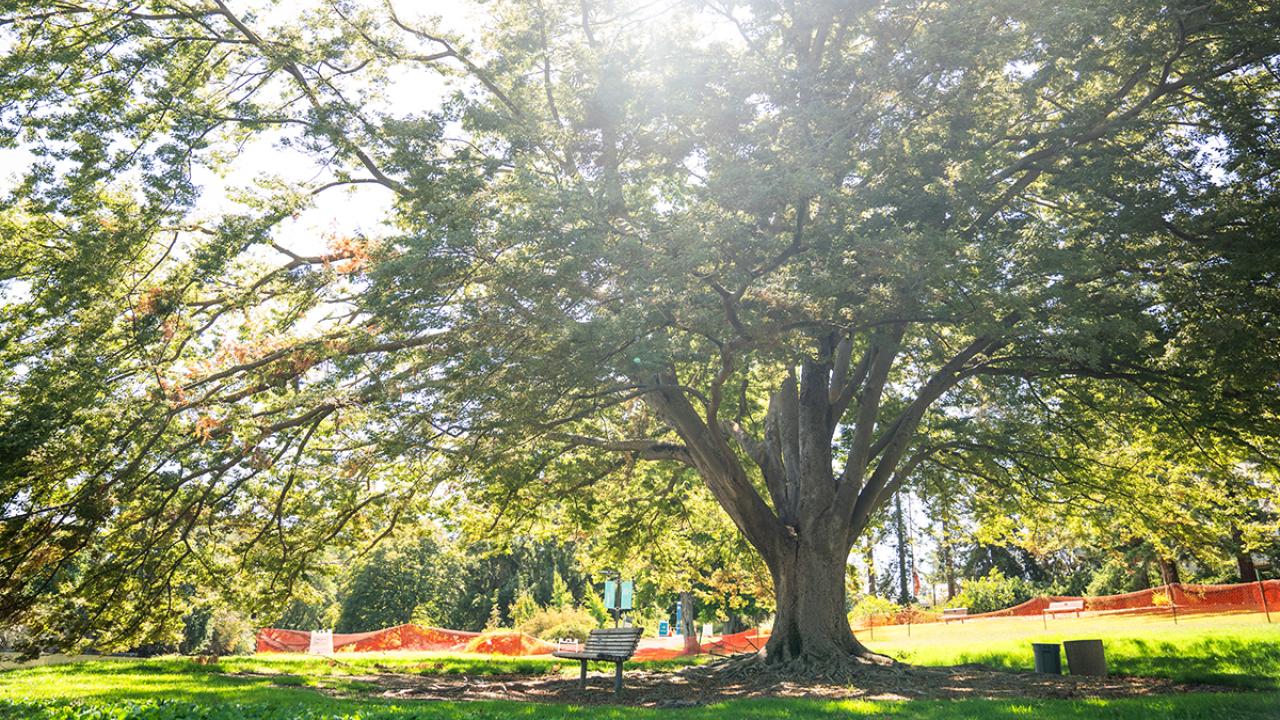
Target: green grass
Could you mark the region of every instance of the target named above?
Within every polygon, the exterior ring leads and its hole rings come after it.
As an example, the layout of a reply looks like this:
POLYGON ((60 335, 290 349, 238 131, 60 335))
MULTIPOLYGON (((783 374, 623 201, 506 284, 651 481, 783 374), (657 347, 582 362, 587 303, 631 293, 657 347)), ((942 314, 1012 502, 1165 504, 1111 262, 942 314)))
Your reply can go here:
POLYGON ((1013 619, 912 627, 908 638, 906 628, 877 628, 875 641, 861 634, 873 648, 917 664, 941 665, 976 662, 1009 669, 1030 668, 1030 641, 1102 637, 1114 672, 1220 683, 1266 692, 1199 693, 1118 700, 1047 700, 877 701, 743 700, 680 710, 574 706, 500 702, 451 703, 394 701, 370 696, 374 686, 353 676, 382 671, 417 673, 526 674, 576 670, 551 659, 400 653, 343 656, 338 664, 314 657, 283 655, 225 659, 216 666, 201 666, 180 657, 141 661, 95 661, 0 671, 0 718, 32 718, 40 720, 328 720, 335 717, 368 720, 497 720, 501 718, 594 718, 632 720, 734 718, 957 720, 964 718, 1024 720, 1134 720, 1152 718, 1180 720, 1276 720, 1280 715, 1280 625, 1269 627, 1257 616, 1185 617, 1177 626, 1165 618, 1063 618, 1052 622, 1047 633, 1038 620, 1013 619))
POLYGON ((977 663, 1003 669, 1026 670, 1032 667, 1031 643, 1091 638, 1103 639, 1109 668, 1114 674, 1170 678, 1179 681, 1227 685, 1245 688, 1280 690, 1280 621, 1269 625, 1262 614, 1181 616, 1175 625, 1170 616, 1062 617, 1048 621, 1046 631, 1040 618, 1009 618, 938 624, 876 628, 874 641, 866 631, 859 636, 873 649, 909 663, 927 665, 951 665, 977 663))

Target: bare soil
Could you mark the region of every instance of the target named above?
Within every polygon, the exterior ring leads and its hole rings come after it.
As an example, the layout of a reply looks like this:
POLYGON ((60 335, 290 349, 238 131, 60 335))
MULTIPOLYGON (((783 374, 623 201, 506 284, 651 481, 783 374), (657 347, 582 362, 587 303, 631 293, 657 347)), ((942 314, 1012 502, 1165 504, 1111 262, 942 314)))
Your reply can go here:
POLYGON ((727 672, 713 664, 670 672, 627 670, 621 695, 612 693, 612 673, 591 673, 586 689, 579 687, 577 679, 559 676, 431 676, 387 673, 350 678, 376 684, 383 689, 371 695, 392 699, 453 701, 492 700, 577 704, 611 704, 653 707, 694 706, 732 699, 770 697, 828 699, 910 700, 915 699, 1037 699, 1116 698, 1187 692, 1239 692, 1238 688, 1182 683, 1156 678, 1059 676, 1000 671, 977 665, 935 668, 897 665, 888 667, 869 665, 859 670, 849 683, 790 679, 767 672, 727 672))

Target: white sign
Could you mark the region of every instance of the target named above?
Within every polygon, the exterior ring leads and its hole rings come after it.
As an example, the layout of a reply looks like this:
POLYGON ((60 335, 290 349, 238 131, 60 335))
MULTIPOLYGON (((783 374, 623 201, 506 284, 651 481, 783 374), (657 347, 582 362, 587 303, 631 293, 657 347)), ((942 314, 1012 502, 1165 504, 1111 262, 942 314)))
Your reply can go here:
POLYGON ((333 634, 332 630, 319 630, 310 632, 310 641, 308 650, 308 654, 329 655, 333 655, 333 634))

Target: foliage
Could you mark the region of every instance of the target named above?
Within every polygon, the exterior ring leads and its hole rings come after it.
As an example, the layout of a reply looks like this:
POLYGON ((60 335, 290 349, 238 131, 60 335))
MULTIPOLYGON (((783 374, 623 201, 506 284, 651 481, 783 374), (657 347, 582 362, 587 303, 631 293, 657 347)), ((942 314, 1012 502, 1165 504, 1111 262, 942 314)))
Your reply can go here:
POLYGON ((959 594, 949 600, 946 605, 950 607, 967 607, 972 615, 1005 609, 1026 601, 1038 594, 1033 586, 1023 579, 1015 577, 1007 577, 998 570, 993 570, 985 576, 965 581, 959 594))
POLYGON ((521 624, 517 625, 516 629, 539 638, 551 641, 562 638, 574 638, 584 641, 591 630, 602 626, 588 611, 570 607, 560 608, 552 607, 538 610, 521 624))
POLYGON ((439 531, 424 524, 411 532, 381 544, 360 562, 344 584, 340 613, 335 630, 339 632, 365 632, 415 621, 423 624, 448 626, 453 610, 460 602, 461 588, 458 583, 458 576, 464 565, 451 544, 441 538, 439 531))
POLYGON ((510 612, 513 624, 517 629, 534 634, 525 628, 526 623, 536 615, 544 611, 534 599, 531 592, 526 589, 518 593, 510 608, 510 612))
MULTIPOLYGON (((1268 2, 992 1, 919 6, 910 2, 709 5, 677 3, 634 23, 627 2, 489 2, 494 23, 464 40, 374 7, 264 16, 159 2, 154 13, 106 2, 86 7, 34 0, 0 8, 8 53, 0 60, 0 143, 35 154, 0 210, 5 298, 0 315, 0 614, 72 646, 93 631, 104 649, 173 640, 181 617, 174 590, 198 586, 248 614, 270 614, 337 547, 362 548, 444 496, 484 509, 458 522, 491 530, 485 541, 549 532, 546 517, 571 518, 582 542, 598 526, 615 546, 646 537, 645 524, 678 528, 653 587, 691 588, 665 560, 688 556, 695 574, 791 580, 724 600, 724 613, 776 608, 775 646, 856 650, 843 635, 843 571, 848 550, 916 471, 942 467, 998 500, 1013 528, 1035 527, 1009 508, 1086 507, 1101 527, 1135 527, 1166 552, 1235 526, 1241 545, 1262 545, 1277 428, 1276 221, 1278 7, 1268 2), (378 230, 336 233, 321 249, 296 246, 289 224, 346 186, 388 193, 378 230), (318 173, 274 174, 215 210, 198 206, 197 172, 214 176, 275 141, 313 162, 318 173), (446 86, 447 100, 400 107, 385 98, 408 73, 446 86), (802 617, 821 612, 827 636, 793 644, 802 617), (761 558, 715 543, 730 531, 761 558), (1172 456, 1178 478, 1158 474, 1172 456)), ((466 612, 469 624, 499 623, 518 586, 494 570, 466 612)))
POLYGON ((572 608, 574 604, 574 598, 559 571, 553 571, 553 582, 549 607, 556 609, 563 610, 572 608))
POLYGON ((850 621, 894 615, 902 610, 902 606, 888 599, 875 595, 864 595, 855 603, 849 612, 850 621))
POLYGON ((217 609, 208 618, 208 635, 206 643, 203 647, 197 648, 197 652, 201 652, 219 656, 252 654, 255 649, 255 627, 234 611, 227 609, 217 609))

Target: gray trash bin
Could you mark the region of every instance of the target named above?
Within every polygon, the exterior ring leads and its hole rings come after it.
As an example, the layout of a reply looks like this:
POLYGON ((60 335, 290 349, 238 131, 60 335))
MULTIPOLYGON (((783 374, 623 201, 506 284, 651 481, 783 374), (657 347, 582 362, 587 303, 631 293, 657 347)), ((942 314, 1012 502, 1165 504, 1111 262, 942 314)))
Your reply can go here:
POLYGON ((1072 640, 1063 642, 1068 666, 1071 675, 1100 676, 1107 677, 1108 671, 1102 642, 1099 638, 1091 640, 1072 640))
POLYGON ((1056 643, 1032 643, 1035 673, 1062 675, 1060 644, 1056 643))

